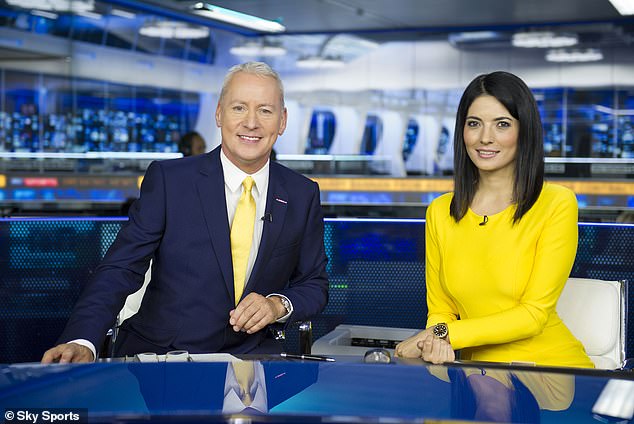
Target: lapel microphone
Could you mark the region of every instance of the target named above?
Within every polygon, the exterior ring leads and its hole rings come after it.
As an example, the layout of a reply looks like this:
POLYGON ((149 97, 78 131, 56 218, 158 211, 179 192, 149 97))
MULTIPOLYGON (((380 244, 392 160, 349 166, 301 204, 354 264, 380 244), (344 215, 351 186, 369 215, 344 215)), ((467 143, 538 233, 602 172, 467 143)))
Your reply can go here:
POLYGON ((483 216, 483 221, 479 223, 479 226, 485 226, 487 224, 488 220, 488 216, 486 215, 483 216))
POLYGON ((262 221, 267 222, 271 222, 273 221, 271 213, 266 213, 261 219, 262 221))

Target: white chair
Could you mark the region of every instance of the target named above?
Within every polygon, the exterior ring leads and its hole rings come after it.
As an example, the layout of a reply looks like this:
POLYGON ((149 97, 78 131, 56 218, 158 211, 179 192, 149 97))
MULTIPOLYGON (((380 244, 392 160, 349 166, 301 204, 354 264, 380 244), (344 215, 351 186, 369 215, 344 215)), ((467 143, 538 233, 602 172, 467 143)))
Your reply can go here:
POLYGON ((617 369, 624 363, 625 357, 627 306, 627 281, 607 281, 595 279, 577 278, 569 278, 557 304, 557 313, 576 338, 583 344, 587 353, 598 369, 617 369))
POLYGON ((133 293, 128 296, 124 305, 118 316, 117 321, 117 325, 119 325, 124 321, 137 313, 139 309, 144 295, 151 278, 152 262, 150 262, 150 266, 146 272, 143 285, 139 290, 133 293))
POLYGON ((144 295, 151 278, 152 262, 150 262, 150 265, 145 274, 144 282, 141 288, 127 297, 123 307, 119 313, 113 326, 107 333, 106 338, 102 346, 100 355, 103 357, 112 357, 114 352, 114 346, 118 333, 118 328, 124 321, 137 313, 140 307, 144 295))

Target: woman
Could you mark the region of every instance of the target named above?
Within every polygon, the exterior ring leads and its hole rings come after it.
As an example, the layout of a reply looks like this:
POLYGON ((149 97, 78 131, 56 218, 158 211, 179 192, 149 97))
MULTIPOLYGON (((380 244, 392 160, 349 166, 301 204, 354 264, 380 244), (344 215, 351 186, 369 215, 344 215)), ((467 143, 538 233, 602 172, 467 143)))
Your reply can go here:
POLYGON ((461 359, 482 361, 534 363, 540 365, 594 367, 583 348, 555 313, 556 305, 574 262, 577 244, 577 205, 574 193, 564 187, 544 182, 543 133, 537 106, 529 88, 515 75, 505 72, 495 72, 476 77, 467 87, 459 103, 454 141, 454 192, 442 195, 431 203, 427 211, 426 238, 426 276, 428 311, 427 329, 396 346, 396 356, 417 357, 436 363, 453 361, 457 350, 461 350, 461 359))

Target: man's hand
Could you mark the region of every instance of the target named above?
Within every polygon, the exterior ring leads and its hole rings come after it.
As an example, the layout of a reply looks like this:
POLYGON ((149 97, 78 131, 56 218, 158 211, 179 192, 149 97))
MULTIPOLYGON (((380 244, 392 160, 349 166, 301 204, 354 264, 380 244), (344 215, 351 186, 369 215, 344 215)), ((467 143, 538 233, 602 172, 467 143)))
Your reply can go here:
POLYGON ((93 362, 95 359, 90 349, 82 345, 74 343, 67 343, 58 345, 46 351, 43 356, 41 362, 45 364, 56 362, 61 363, 84 363, 93 362))
POLYGON ((256 293, 249 293, 237 306, 234 310, 230 311, 230 317, 229 322, 233 327, 235 332, 244 331, 249 334, 253 334, 271 324, 286 314, 286 310, 282 304, 278 296, 272 296, 268 298, 256 293))

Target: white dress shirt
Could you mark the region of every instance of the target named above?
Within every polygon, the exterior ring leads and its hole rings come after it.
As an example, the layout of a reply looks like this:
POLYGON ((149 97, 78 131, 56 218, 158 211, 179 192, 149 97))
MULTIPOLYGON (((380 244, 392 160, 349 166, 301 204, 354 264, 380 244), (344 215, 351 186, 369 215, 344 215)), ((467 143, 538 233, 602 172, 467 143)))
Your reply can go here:
MULTIPOLYGON (((225 193, 227 205, 227 212, 230 228, 232 223, 242 191, 242 183, 247 176, 251 176, 255 182, 252 190, 252 194, 256 204, 256 215, 253 238, 247 266, 245 284, 249 280, 258 253, 265 221, 266 209, 266 201, 268 192, 270 161, 254 174, 247 174, 231 162, 221 149, 220 155, 221 163, 223 169, 225 184, 225 193)), ((269 297, 274 295, 286 298, 289 302, 290 306, 290 311, 285 315, 276 321, 282 323, 286 322, 293 310, 292 302, 285 296, 277 293, 273 293, 266 296, 269 297)))
POLYGON ((256 213, 253 237, 247 267, 245 283, 249 280, 258 253, 264 225, 265 223, 263 219, 265 212, 269 178, 269 162, 254 174, 250 175, 241 170, 231 162, 221 149, 220 157, 224 175, 227 212, 230 227, 231 227, 237 206, 243 190, 242 183, 246 177, 251 176, 255 183, 252 190, 252 194, 256 205, 256 213))

